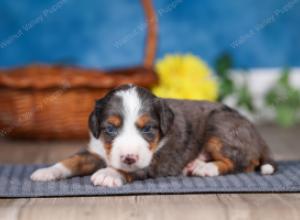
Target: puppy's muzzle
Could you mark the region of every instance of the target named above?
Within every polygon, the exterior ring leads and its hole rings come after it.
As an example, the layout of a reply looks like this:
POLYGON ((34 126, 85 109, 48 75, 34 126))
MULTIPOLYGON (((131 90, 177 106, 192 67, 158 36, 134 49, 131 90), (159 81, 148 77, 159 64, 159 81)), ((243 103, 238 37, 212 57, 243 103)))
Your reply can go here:
POLYGON ((121 160, 124 164, 128 165, 132 165, 136 163, 137 162, 139 158, 138 155, 132 154, 126 154, 128 155, 123 155, 121 156, 121 160))

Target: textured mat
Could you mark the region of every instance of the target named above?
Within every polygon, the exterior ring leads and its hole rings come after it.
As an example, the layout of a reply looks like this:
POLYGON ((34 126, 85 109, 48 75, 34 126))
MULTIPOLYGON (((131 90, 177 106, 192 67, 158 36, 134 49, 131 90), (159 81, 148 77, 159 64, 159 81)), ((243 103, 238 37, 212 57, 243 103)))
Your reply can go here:
POLYGON ((43 166, 37 165, 0 165, 0 197, 40 197, 71 196, 122 195, 137 194, 168 194, 191 193, 213 193, 236 192, 300 192, 300 162, 291 161, 289 162, 280 162, 278 171, 275 175, 269 176, 262 176, 258 173, 242 174, 213 177, 171 177, 154 179, 150 179, 143 181, 137 181, 131 184, 125 185, 119 188, 96 187, 91 184, 90 177, 77 177, 65 180, 49 182, 34 182, 29 179, 30 174, 36 169, 43 166))

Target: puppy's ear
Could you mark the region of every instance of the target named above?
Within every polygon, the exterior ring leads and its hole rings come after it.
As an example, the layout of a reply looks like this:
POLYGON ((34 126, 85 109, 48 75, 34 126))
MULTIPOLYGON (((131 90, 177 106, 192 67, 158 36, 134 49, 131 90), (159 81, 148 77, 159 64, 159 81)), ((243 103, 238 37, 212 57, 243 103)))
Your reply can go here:
POLYGON ((104 103, 103 99, 101 99, 96 101, 95 108, 92 112, 89 117, 89 128, 91 132, 95 138, 99 138, 100 132, 100 121, 101 115, 103 108, 104 103))
POLYGON ((171 127, 173 123, 174 119, 174 114, 173 112, 168 105, 165 100, 161 99, 157 99, 159 100, 155 103, 157 103, 158 113, 160 121, 160 127, 163 134, 164 135, 166 134, 171 127))
POLYGON ((95 110, 89 115, 89 128, 91 132, 95 138, 99 138, 100 132, 100 126, 96 115, 95 110))

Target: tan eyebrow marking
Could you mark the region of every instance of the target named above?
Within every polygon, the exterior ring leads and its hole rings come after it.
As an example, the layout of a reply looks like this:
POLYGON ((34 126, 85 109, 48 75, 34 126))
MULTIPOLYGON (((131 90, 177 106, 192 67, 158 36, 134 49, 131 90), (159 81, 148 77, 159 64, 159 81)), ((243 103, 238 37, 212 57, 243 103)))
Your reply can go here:
POLYGON ((139 128, 142 128, 150 121, 151 117, 150 119, 149 115, 143 115, 141 116, 137 119, 136 124, 139 128))
MULTIPOLYGON (((148 122, 149 123, 151 119, 151 117, 149 115, 145 114, 143 115, 141 115, 138 119, 136 123, 137 127, 142 128, 146 126, 148 122)), ((156 135, 155 136, 152 141, 149 141, 149 149, 153 152, 155 151, 158 145, 160 140, 160 136, 158 132, 154 134, 156 135)))
POLYGON ((121 120, 120 116, 114 115, 108 117, 107 122, 117 127, 119 127, 121 124, 121 120))

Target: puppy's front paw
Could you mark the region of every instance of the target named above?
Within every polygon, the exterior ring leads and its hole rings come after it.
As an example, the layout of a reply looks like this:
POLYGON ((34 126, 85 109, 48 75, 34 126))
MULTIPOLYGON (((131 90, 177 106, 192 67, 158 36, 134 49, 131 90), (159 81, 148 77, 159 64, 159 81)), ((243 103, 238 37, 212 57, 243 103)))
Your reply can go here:
POLYGON ((117 187, 118 187, 122 186, 125 182, 125 180, 123 176, 119 172, 112 168, 108 168, 110 167, 102 169, 101 169, 92 175, 91 179, 92 183, 96 186, 117 187))
POLYGON ((68 177, 71 175, 71 172, 65 167, 61 164, 56 164, 50 167, 44 168, 39 169, 32 173, 31 177, 31 180, 36 181, 49 181, 56 180, 68 177))

